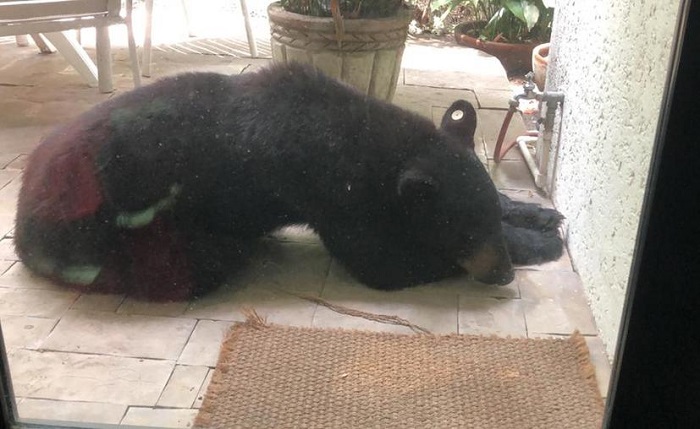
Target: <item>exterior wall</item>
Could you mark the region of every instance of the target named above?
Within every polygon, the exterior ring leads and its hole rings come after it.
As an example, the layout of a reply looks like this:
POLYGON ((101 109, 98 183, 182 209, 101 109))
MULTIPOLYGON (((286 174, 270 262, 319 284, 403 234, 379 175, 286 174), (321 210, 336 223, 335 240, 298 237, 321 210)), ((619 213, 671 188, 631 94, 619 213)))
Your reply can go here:
POLYGON ((635 242, 650 160, 668 68, 679 4, 679 0, 617 0, 558 0, 556 4, 547 90, 564 92, 566 96, 560 132, 555 132, 550 163, 551 190, 555 205, 567 218, 567 241, 572 260, 583 281, 600 333, 610 356, 614 353, 635 242))

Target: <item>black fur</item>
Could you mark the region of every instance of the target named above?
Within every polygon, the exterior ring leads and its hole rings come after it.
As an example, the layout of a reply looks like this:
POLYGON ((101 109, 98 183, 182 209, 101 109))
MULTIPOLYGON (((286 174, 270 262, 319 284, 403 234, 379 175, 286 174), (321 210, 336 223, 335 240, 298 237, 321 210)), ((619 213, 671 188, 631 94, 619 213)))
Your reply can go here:
MULTIPOLYGON (((66 128, 81 124, 82 132, 99 144, 98 167, 106 201, 104 210, 112 214, 144 210, 166 197, 175 184, 179 189, 174 206, 159 215, 172 220, 187 241, 187 253, 201 291, 220 282, 226 268, 246 254, 257 238, 285 225, 308 223, 320 236, 326 247, 354 276, 371 287, 395 289, 436 280, 462 272, 466 265, 474 276, 487 283, 507 284, 514 276, 503 238, 499 196, 487 172, 472 150, 454 136, 436 129, 432 122, 387 103, 368 98, 353 89, 302 65, 279 66, 233 77, 210 73, 191 73, 168 78, 106 101, 66 128)), ((91 235, 95 243, 116 246, 101 238, 119 227, 109 221, 91 235)), ((16 238, 18 246, 52 248, 51 243, 26 242, 27 234, 16 238)), ((117 250, 100 248, 92 256, 117 250)), ((48 256, 60 261, 62 251, 48 256)))
MULTIPOLYGON (((502 216, 502 226, 508 250, 513 263, 517 265, 527 265, 538 264, 558 259, 563 254, 563 242, 557 230, 565 217, 556 210, 542 207, 537 204, 516 201, 503 194, 499 193, 502 216)), ((466 146, 474 150, 474 134, 477 123, 477 114, 472 105, 466 100, 457 100, 451 105, 443 116, 441 124, 442 130, 457 138, 461 139, 466 146), (462 112, 456 116, 454 112, 462 112)))

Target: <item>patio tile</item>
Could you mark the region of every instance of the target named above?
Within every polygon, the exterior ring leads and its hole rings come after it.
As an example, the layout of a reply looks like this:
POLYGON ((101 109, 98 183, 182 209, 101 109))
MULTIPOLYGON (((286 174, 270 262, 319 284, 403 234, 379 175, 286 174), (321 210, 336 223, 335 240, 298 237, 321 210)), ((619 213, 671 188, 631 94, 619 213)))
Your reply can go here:
POLYGON ((100 294, 95 293, 91 294, 83 294, 78 299, 71 307, 72 310, 99 311, 110 312, 114 313, 125 299, 125 295, 109 294, 100 294))
POLYGON ((596 337, 585 337, 586 342, 590 353, 591 361, 595 368, 597 382, 602 397, 607 397, 608 393, 608 389, 611 377, 612 368, 611 363, 606 353, 606 349, 604 343, 599 337, 595 336, 596 337))
POLYGON ((231 287, 240 287, 246 285, 258 285, 285 290, 316 294, 321 291, 332 258, 320 243, 315 244, 292 242, 280 242, 276 240, 266 240, 258 251, 257 255, 244 271, 227 282, 231 287))
POLYGON ((478 103, 479 109, 488 109, 507 110, 509 107, 509 101, 513 94, 513 90, 506 86, 499 88, 475 88, 475 92, 478 103))
POLYGON ((25 168, 28 157, 28 155, 24 154, 9 154, 6 158, 14 157, 11 161, 2 168, 10 170, 22 170, 25 168))
POLYGON ((431 111, 431 118, 436 127, 440 127, 442 120, 442 118, 447 111, 449 107, 450 106, 432 106, 431 111))
POLYGON ((22 153, 25 154, 29 153, 46 133, 50 130, 51 126, 43 123, 45 119, 35 116, 22 116, 23 111, 28 114, 30 112, 25 107, 33 108, 37 107, 35 103, 28 102, 15 97, 15 99, 4 102, 4 100, 0 100, 0 110, 3 114, 8 113, 8 116, 1 118, 6 122, 2 126, 0 121, 0 142, 2 142, 3 153, 8 153, 14 155, 22 153), (15 123, 12 117, 19 120, 19 124, 15 123))
POLYGON ((14 228, 15 224, 15 216, 14 212, 10 213, 2 213, 1 205, 3 204, 0 200, 0 238, 4 237, 8 237, 8 238, 12 235, 11 232, 14 228))
POLYGON ((423 116, 428 119, 433 119, 432 108, 437 107, 448 108, 452 102, 458 99, 464 99, 475 104, 476 100, 473 92, 469 90, 459 89, 447 89, 429 88, 421 86, 405 85, 398 85, 393 101, 393 104, 423 116))
POLYGON ((486 298, 459 296, 459 334, 493 335, 521 337, 527 337, 527 332, 522 300, 517 299, 506 299, 486 298))
MULTIPOLYGON (((302 299, 286 291, 282 287, 267 286, 254 284, 244 288, 233 288, 223 287, 204 297, 193 302, 187 310, 184 316, 200 319, 206 319, 230 321, 244 321, 246 317, 244 311, 250 308, 270 323, 292 326, 310 326, 313 316, 316 304, 302 299)), ((318 296, 318 293, 297 292, 305 295, 318 296)))
POLYGON ((531 265, 519 266, 516 268, 522 270, 545 271, 573 271, 573 267, 568 251, 565 246, 562 256, 559 259, 537 265, 531 265))
POLYGON ((12 267, 15 263, 14 261, 6 261, 0 260, 0 275, 4 273, 12 267))
POLYGON ((16 289, 0 288, 0 315, 7 316, 26 316, 48 318, 57 318, 64 314, 77 298, 78 294, 74 292, 66 291, 37 290, 27 289, 16 289))
POLYGON ((475 151, 477 155, 478 158, 487 170, 488 170, 488 163, 489 163, 486 152, 485 147, 481 138, 477 136, 475 139, 475 151))
POLYGON ((489 172, 493 181, 498 189, 528 189, 535 190, 536 188, 530 172, 527 166, 524 162, 509 160, 504 160, 497 164, 494 162, 489 162, 489 172))
POLYGON ((496 58, 481 51, 449 43, 443 43, 439 50, 423 45, 419 41, 407 44, 403 57, 402 66, 404 70, 406 84, 436 87, 470 88, 503 88, 509 85, 504 68, 496 58))
POLYGON ((197 324, 191 336, 177 361, 178 364, 185 365, 215 367, 217 362, 220 348, 224 337, 232 325, 231 322, 222 321, 200 320, 197 324))
POLYGON ((543 207, 550 208, 554 208, 551 200, 541 195, 538 191, 530 189, 506 189, 499 191, 503 194, 509 197, 514 200, 530 203, 537 204, 543 207))
MULTIPOLYGON (((12 181, 4 186, 0 191, 0 214, 2 222, 2 236, 6 235, 10 228, 14 228, 15 216, 17 209, 17 198, 19 194, 19 189, 21 185, 21 180, 16 176, 12 181)), ((5 171, 11 171, 9 170, 0 170, 0 172, 5 171)), ((20 171, 11 170, 16 173, 20 171)))
MULTIPOLYGON (((382 291, 369 288, 344 277, 339 281, 333 280, 338 278, 336 274, 331 274, 322 294, 321 298, 333 304, 351 309, 369 313, 400 317, 433 333, 456 333, 458 320, 458 298, 456 294, 444 293, 426 293, 409 289, 397 291, 382 291)), ((313 326, 325 328, 340 328, 402 333, 413 333, 411 329, 404 326, 388 324, 338 313, 322 305, 318 305, 313 320, 313 326)), ((331 268, 335 270, 340 268, 331 268)))
POLYGON ((202 407, 201 406, 211 380, 214 370, 215 369, 209 369, 209 370, 198 392, 195 400, 192 406, 192 408, 198 409, 202 407))
POLYGON ((431 119, 432 115, 430 104, 425 102, 425 101, 421 96, 414 94, 408 90, 405 90, 406 87, 400 85, 397 89, 393 99, 392 103, 404 109, 422 116, 428 119, 431 119))
POLYGON ((0 260, 7 261, 18 261, 19 259, 15 251, 14 243, 12 239, 6 239, 8 238, 0 240, 0 260))
POLYGON ((7 169, 9 165, 13 163, 15 160, 21 156, 21 154, 16 152, 11 152, 7 151, 0 154, 0 169, 7 169))
MULTIPOLYGON (((403 292, 407 292, 431 295, 445 295, 451 297, 459 296, 482 297, 505 298, 520 298, 520 293, 518 287, 517 278, 508 285, 501 286, 487 285, 473 280, 466 274, 463 275, 441 280, 437 282, 429 283, 404 289, 403 292)), ((334 285, 339 288, 355 288, 359 294, 364 290, 373 290, 354 279, 340 263, 335 260, 332 262, 327 281, 327 285, 334 285)))
POLYGON ((15 170, 8 170, 0 169, 0 190, 1 190, 8 186, 12 181, 20 176, 20 172, 15 170))
MULTIPOLYGON (((9 111, 13 116, 12 120, 19 123, 25 115, 30 115, 39 118, 40 125, 51 125, 64 123, 72 119, 79 114, 89 109, 95 104, 93 101, 81 99, 83 97, 70 100, 45 99, 42 101, 30 102, 20 107, 24 108, 9 111)), ((35 146, 39 143, 39 139, 32 142, 27 138, 25 144, 35 146)), ((108 99, 105 93, 103 100, 108 99)), ((81 79, 77 75, 76 80, 81 79)), ((0 105, 0 111, 4 110, 0 105)), ((58 91, 53 94, 59 95, 58 91)), ((99 91, 92 90, 96 93, 99 91)))
POLYGON ((168 361, 58 352, 47 352, 19 349, 9 352, 8 356, 15 394, 19 397, 49 399, 67 401, 93 401, 98 398, 106 403, 131 405, 154 406, 167 382, 174 367, 174 362, 168 361))
POLYGON ((404 81, 406 85, 413 85, 425 87, 472 90, 476 92, 483 91, 487 86, 496 87, 508 86, 508 82, 505 78, 484 76, 477 78, 471 77, 467 75, 462 71, 432 71, 428 74, 423 70, 419 70, 408 68, 404 68, 404 81))
POLYGON ((528 271, 518 270, 517 275, 520 279, 520 286, 528 332, 536 333, 570 335, 574 330, 578 330, 585 335, 596 335, 597 331, 585 296, 580 278, 575 272, 559 271, 528 271))
POLYGON ((0 287, 20 289, 42 289, 54 291, 64 291, 68 290, 44 278, 38 276, 29 271, 22 262, 15 263, 6 271, 0 276, 0 287))
POLYGON ((47 350, 72 352, 91 353, 117 356, 176 360, 179 356, 188 340, 196 321, 191 319, 127 315, 121 315, 105 312, 91 312, 70 310, 62 318, 54 330, 44 342, 42 348, 47 350))
MULTIPOLYGON (((176 43, 153 47, 152 78, 146 80, 146 82, 163 77, 186 72, 199 71, 205 71, 233 75, 258 69, 270 63, 270 59, 264 58, 253 59, 249 58, 235 58, 230 56, 214 55, 193 55, 186 53, 191 47, 186 41, 182 43, 176 43)), ((125 64, 128 68, 128 58, 125 64)), ((130 85, 129 81, 125 82, 130 85)))
POLYGON ((167 409, 130 407, 121 422, 122 425, 129 425, 143 427, 176 428, 187 428, 191 427, 199 410, 191 409, 167 409))
POLYGON ((189 366, 177 365, 174 370, 169 380, 156 405, 160 407, 191 408, 210 369, 209 367, 203 366, 189 366))
POLYGON ((506 285, 501 286, 493 285, 487 285, 471 279, 467 274, 446 279, 437 282, 421 285, 411 288, 410 290, 427 294, 452 293, 462 296, 469 297, 484 297, 514 299, 520 297, 517 278, 512 282, 506 285))
POLYGON ((92 402, 81 402, 48 400, 27 398, 18 404, 18 412, 21 419, 32 419, 39 420, 83 423, 100 424, 119 424, 127 409, 126 405, 92 402))
POLYGON ((20 316, 3 316, 0 321, 5 345, 8 349, 19 348, 35 349, 39 347, 44 339, 48 336, 58 321, 57 319, 20 316))
POLYGON ((16 203, 22 183, 21 177, 22 171, 5 169, 0 171, 0 213, 8 214, 16 212, 16 203))
POLYGON ((173 317, 182 316, 189 304, 187 301, 169 302, 159 303, 161 302, 150 302, 127 297, 121 304, 116 311, 118 314, 129 315, 162 316, 173 317))
POLYGON ((314 308, 313 304, 295 297, 292 293, 318 296, 322 288, 330 263, 330 256, 320 243, 292 242, 273 240, 265 240, 247 267, 227 280, 226 284, 197 300, 192 301, 184 314, 188 317, 207 319, 233 321, 244 321, 243 309, 252 308, 273 323, 309 326, 314 308))

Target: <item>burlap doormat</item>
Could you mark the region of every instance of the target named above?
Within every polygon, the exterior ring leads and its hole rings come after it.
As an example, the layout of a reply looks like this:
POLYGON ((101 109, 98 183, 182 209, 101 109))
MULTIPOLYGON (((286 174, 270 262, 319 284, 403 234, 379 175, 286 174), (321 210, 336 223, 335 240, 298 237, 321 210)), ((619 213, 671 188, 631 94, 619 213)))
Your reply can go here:
POLYGON ((603 407, 585 341, 576 333, 569 339, 507 339, 492 337, 457 335, 438 336, 421 334, 407 335, 340 330, 310 329, 267 325, 260 319, 249 318, 247 322, 234 326, 224 341, 217 366, 195 423, 197 428, 277 428, 475 428, 480 429, 577 428, 601 428, 603 407))

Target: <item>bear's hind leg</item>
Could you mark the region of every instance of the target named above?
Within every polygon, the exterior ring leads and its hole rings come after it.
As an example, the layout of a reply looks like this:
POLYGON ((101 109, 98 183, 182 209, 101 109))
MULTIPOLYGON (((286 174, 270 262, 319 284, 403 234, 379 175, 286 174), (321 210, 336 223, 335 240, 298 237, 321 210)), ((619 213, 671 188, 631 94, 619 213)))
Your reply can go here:
POLYGON ((14 239, 15 249, 21 261, 32 271, 39 275, 81 290, 92 290, 97 289, 104 292, 119 292, 122 286, 121 282, 109 276, 109 281, 105 278, 106 271, 110 271, 110 263, 113 259, 113 253, 119 246, 117 231, 103 220, 100 213, 93 217, 89 216, 79 220, 62 222, 53 222, 25 216, 18 216, 14 239))
POLYGON ((229 234, 200 229, 186 231, 186 250, 189 263, 192 270, 192 275, 195 286, 193 293, 193 297, 199 297, 222 285, 229 274, 242 267, 251 256, 254 243, 249 239, 242 239, 229 234))

